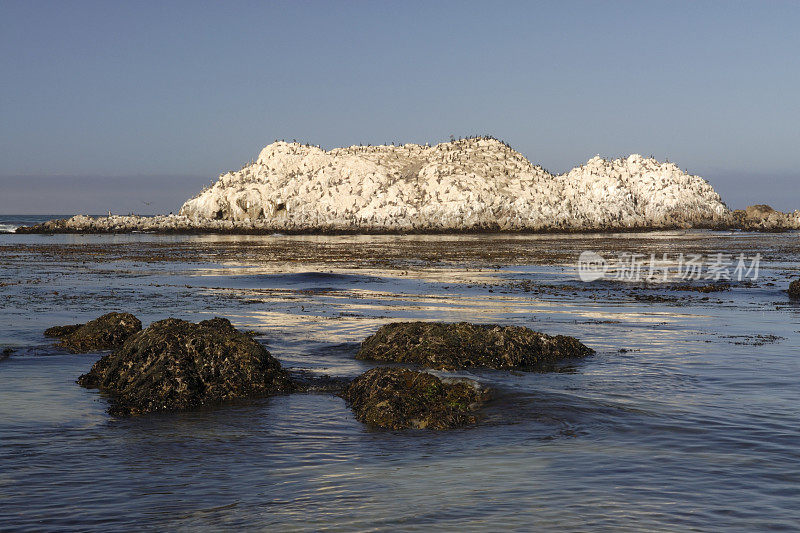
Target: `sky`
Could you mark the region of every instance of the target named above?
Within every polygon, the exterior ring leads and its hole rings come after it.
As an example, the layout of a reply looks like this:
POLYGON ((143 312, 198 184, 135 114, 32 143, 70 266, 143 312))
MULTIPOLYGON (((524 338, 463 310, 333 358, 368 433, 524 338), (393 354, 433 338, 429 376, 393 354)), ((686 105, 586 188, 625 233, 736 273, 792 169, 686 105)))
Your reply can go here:
POLYGON ((275 139, 295 139, 329 148, 361 143, 434 142, 475 134, 491 134, 506 141, 533 162, 555 172, 565 171, 597 154, 610 157, 639 153, 665 159, 709 180, 731 208, 766 202, 782 210, 800 209, 800 12, 800 2, 656 2, 383 2, 324 1, 260 2, 228 1, 49 2, 0 0, 0 213, 150 213, 176 211, 185 200, 226 170, 239 168, 275 139))

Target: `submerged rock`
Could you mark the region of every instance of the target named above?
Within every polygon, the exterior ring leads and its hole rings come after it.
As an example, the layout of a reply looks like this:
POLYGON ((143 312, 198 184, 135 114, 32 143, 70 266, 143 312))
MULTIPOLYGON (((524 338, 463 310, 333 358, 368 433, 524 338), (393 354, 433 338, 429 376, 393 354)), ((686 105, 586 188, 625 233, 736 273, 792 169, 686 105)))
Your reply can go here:
POLYGON ((52 327, 46 330, 44 334, 48 336, 61 338, 57 345, 74 353, 79 353, 117 348, 122 345, 125 340, 142 329, 141 321, 131 314, 112 312, 102 316, 85 324, 52 327))
POLYGON ((218 318, 197 323, 171 318, 156 322, 127 340, 118 350, 100 359, 89 372, 79 378, 78 383, 86 388, 98 388, 110 395, 112 402, 111 414, 133 415, 157 411, 176 411, 216 404, 230 399, 277 394, 293 390, 292 382, 277 360, 260 344, 249 336, 236 330, 227 319, 218 318))
POLYGON ((14 353, 14 349, 9 347, 5 347, 7 348, 3 348, 0 352, 0 361, 9 358, 12 353, 14 353))
POLYGON ((355 379, 342 395, 353 410, 358 420, 371 426, 389 429, 448 429, 475 423, 477 419, 475 411, 489 398, 489 391, 471 380, 443 380, 428 373, 399 368, 382 367, 370 370, 355 379))
POLYGON ((731 284, 728 282, 720 282, 718 283, 709 283, 700 285, 684 284, 670 287, 670 289, 678 291, 691 291, 703 293, 719 292, 731 290, 731 284))
POLYGON ((345 377, 331 376, 327 374, 320 374, 307 369, 294 369, 289 373, 295 387, 294 392, 317 393, 325 393, 341 395, 351 383, 353 379, 345 377))
POLYGON ((563 336, 550 336, 524 327, 491 325, 477 325, 464 322, 458 323, 398 322, 382 326, 377 332, 363 341, 356 357, 362 359, 409 363, 436 369, 458 369, 474 367, 484 367, 498 369, 524 369, 547 370, 561 360, 588 356, 595 352, 573 337, 563 336))
POLYGON ((800 299, 800 278, 790 283, 788 290, 789 297, 793 299, 800 299))

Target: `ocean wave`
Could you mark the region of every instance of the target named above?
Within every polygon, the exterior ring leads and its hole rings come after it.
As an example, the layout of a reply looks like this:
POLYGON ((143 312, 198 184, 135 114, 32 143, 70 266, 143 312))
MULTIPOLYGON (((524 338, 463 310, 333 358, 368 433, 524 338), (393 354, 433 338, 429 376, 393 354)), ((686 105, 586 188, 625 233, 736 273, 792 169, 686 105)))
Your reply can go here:
POLYGON ((0 233, 14 233, 16 229, 21 226, 18 224, 0 224, 0 233))

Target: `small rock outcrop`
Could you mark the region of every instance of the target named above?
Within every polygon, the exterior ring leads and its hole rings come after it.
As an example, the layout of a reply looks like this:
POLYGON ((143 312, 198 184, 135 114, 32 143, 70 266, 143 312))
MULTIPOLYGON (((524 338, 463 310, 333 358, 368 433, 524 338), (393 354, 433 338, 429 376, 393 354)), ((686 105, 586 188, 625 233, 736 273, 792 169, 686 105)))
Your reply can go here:
POLYGON ((125 340, 142 329, 141 321, 129 313, 111 312, 85 324, 58 326, 47 329, 44 333, 47 336, 60 338, 57 346, 64 348, 73 353, 83 353, 92 351, 113 349, 122 345, 125 340))
POLYGON ((134 415, 157 411, 176 411, 211 405, 237 398, 271 395, 291 391, 293 387, 288 375, 264 347, 251 337, 235 329, 228 320, 220 318, 196 323, 170 318, 156 322, 127 340, 120 348, 99 360, 88 373, 79 378, 78 383, 86 388, 97 388, 109 395, 112 402, 111 414, 134 415))
POLYGON ((45 330, 44 333, 45 336, 50 337, 60 338, 68 335, 74 332, 85 324, 75 324, 73 325, 54 326, 45 330))
POLYGON ((563 336, 551 336, 518 326, 480 325, 468 323, 397 322, 384 325, 374 334, 363 341, 356 357, 362 359, 414 364, 433 369, 448 370, 481 367, 499 369, 548 370, 562 360, 585 357, 595 352, 573 337, 563 336))
POLYGON ((762 219, 767 218, 777 211, 770 206, 765 204, 758 204, 746 207, 745 212, 746 217, 750 219, 762 219))
POLYGON ((393 367, 379 367, 368 371, 354 380, 342 395, 351 407, 359 421, 374 427, 397 430, 413 428, 443 430, 472 424, 477 421, 476 410, 489 398, 489 391, 471 380, 443 380, 428 373, 393 367))
POLYGON ((789 297, 793 299, 800 299, 800 278, 790 283, 788 290, 789 297))
POLYGON ((796 211, 792 213, 785 213, 774 209, 770 206, 765 204, 749 205, 745 210, 736 210, 732 212, 733 217, 735 222, 734 227, 745 230, 766 231, 779 231, 796 229, 800 229, 800 211, 796 211))
POLYGON ((14 349, 9 347, 7 347, 0 350, 0 361, 4 360, 8 358, 14 353, 14 349))

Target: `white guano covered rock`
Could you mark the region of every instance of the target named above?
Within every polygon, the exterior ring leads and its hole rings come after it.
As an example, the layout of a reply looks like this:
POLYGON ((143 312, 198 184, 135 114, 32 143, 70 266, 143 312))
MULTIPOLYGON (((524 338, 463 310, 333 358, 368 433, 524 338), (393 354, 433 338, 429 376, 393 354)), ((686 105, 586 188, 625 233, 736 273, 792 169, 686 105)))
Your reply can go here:
POLYGON ((276 142, 262 149, 256 161, 235 172, 224 173, 215 184, 187 202, 180 209, 181 220, 195 226, 215 227, 224 221, 239 226, 295 231, 336 230, 359 231, 435 231, 488 229, 505 230, 574 230, 713 226, 729 224, 732 215, 713 188, 702 178, 682 172, 676 165, 634 155, 624 159, 608 160, 596 157, 564 174, 552 175, 503 143, 491 138, 471 138, 428 147, 415 144, 340 148, 328 151, 296 143, 276 142))

